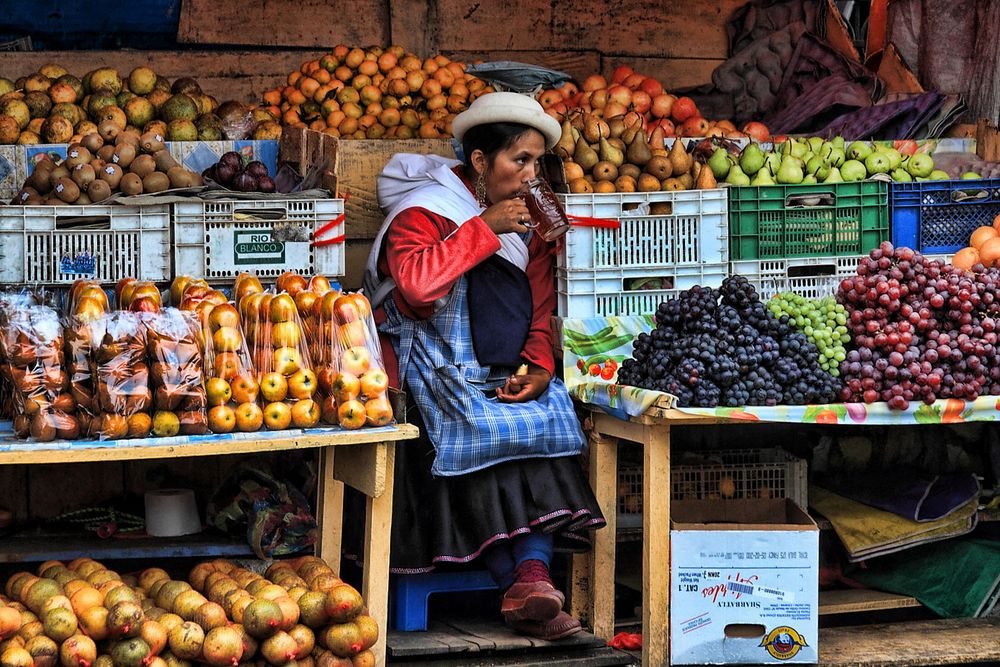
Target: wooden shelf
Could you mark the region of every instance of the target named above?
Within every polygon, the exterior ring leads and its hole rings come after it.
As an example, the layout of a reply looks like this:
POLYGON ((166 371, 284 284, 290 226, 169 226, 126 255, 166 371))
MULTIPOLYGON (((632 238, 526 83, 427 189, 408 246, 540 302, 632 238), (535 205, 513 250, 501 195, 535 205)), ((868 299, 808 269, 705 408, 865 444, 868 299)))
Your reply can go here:
POLYGON ((146 559, 182 557, 254 557, 252 549, 245 541, 239 541, 215 531, 206 531, 195 535, 174 537, 126 536, 103 539, 93 534, 35 532, 9 535, 2 538, 3 548, 0 552, 0 563, 40 562, 47 560, 59 560, 68 561, 83 555, 96 559, 146 559))
POLYGON ((819 591, 819 616, 876 611, 923 606, 916 598, 873 590, 865 589, 819 591))

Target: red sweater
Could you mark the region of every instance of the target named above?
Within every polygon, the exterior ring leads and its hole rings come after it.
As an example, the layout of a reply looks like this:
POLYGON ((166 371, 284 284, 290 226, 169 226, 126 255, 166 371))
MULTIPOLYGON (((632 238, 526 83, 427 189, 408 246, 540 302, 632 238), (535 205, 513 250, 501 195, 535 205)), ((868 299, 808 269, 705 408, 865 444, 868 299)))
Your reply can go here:
MULTIPOLYGON (((456 282, 463 274, 500 250, 499 239, 481 218, 475 217, 459 226, 448 219, 422 208, 411 208, 403 211, 395 218, 385 237, 378 265, 381 274, 391 276, 397 286, 391 295, 402 314, 415 319, 422 319, 432 315, 434 301, 448 295, 456 282)), ((533 305, 532 322, 522 354, 524 361, 541 367, 554 374, 554 362, 551 341, 550 319, 555 307, 551 246, 537 235, 532 234, 528 246, 529 260, 526 270, 532 293, 533 305)), ((384 339, 382 347, 387 372, 394 386, 399 387, 397 358, 389 341, 384 339)), ((376 320, 383 321, 384 314, 377 311, 376 320)))

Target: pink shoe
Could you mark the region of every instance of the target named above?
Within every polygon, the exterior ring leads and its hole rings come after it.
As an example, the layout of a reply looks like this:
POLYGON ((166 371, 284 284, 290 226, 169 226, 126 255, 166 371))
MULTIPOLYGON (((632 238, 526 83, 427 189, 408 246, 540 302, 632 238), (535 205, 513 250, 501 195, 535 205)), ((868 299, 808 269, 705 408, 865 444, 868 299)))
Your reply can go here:
POLYGON ((508 625, 518 633, 548 641, 554 641, 566 638, 580 631, 582 626, 579 621, 561 610, 554 618, 543 622, 535 621, 522 621, 508 622, 508 625))
POLYGON ((511 623, 524 621, 542 623, 552 620, 560 614, 565 601, 565 596, 548 581, 536 581, 528 583, 515 583, 505 593, 502 600, 501 611, 506 622, 511 623))

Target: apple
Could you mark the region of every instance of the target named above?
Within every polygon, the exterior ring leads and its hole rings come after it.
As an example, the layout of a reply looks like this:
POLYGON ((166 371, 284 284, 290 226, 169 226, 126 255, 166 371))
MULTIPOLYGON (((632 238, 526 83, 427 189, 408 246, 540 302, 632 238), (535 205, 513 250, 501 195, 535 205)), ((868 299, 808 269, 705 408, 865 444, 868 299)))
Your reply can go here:
POLYGON ((322 295, 331 290, 332 288, 330 281, 326 276, 320 274, 316 274, 309 279, 307 286, 308 290, 318 295, 322 295))
POLYGON ((77 298, 91 297, 99 301, 106 311, 110 309, 107 294, 98 285, 91 283, 83 286, 79 291, 77 298))
POLYGON ((183 291, 182 298, 188 298, 201 300, 205 298, 208 293, 212 291, 208 285, 202 281, 191 280, 183 291))
POLYGON ((268 403, 263 410, 263 423, 268 430, 283 430, 288 428, 291 422, 291 410, 288 405, 279 401, 268 403))
POLYGON ((932 157, 925 153, 916 153, 907 159, 906 167, 911 176, 916 177, 926 177, 930 176, 934 168, 934 161, 932 157))
POLYGON ((362 394, 369 397, 376 396, 385 392, 388 387, 388 376, 381 368, 372 368, 364 373, 360 379, 360 388, 362 394))
POLYGON ((181 302, 184 290, 191 280, 191 276, 187 275, 178 275, 172 281, 169 289, 170 295, 170 303, 176 306, 181 302))
POLYGON ((141 412, 130 415, 127 420, 128 424, 128 437, 133 438, 142 438, 146 437, 150 434, 152 426, 152 421, 150 416, 144 412, 141 412))
POLYGON ((280 347, 273 350, 272 361, 272 366, 273 370, 287 377, 293 374, 302 367, 302 359, 297 349, 290 347, 280 347))
POLYGON ((366 423, 367 417, 364 404, 357 400, 348 400, 339 405, 337 413, 339 425, 346 429, 356 429, 361 427, 366 423))
POLYGON ((275 402, 284 400, 287 395, 288 389, 287 382, 284 375, 278 372, 270 372, 265 374, 261 377, 260 384, 260 392, 262 397, 269 402, 275 402))
POLYGON ((240 314, 244 321, 251 321, 260 311, 260 305, 266 295, 263 293, 251 293, 242 298, 238 301, 240 314))
POLYGON ((170 411, 175 410, 179 407, 181 398, 181 390, 175 385, 164 385, 156 388, 153 403, 155 408, 158 410, 170 411))
POLYGON ((247 273, 241 273, 235 280, 233 289, 234 299, 237 303, 242 302, 243 298, 246 296, 263 292, 263 288, 259 280, 255 275, 247 273))
POLYGON ((202 299, 214 305, 221 305, 227 303, 228 299, 223 292, 216 290, 210 290, 202 299))
POLYGON ((235 352, 224 352, 216 355, 213 364, 213 376, 221 378, 227 381, 231 381, 238 376, 240 369, 240 365, 239 358, 235 352))
POLYGON ((226 404, 233 396, 232 386, 224 378, 214 377, 208 379, 205 384, 208 406, 220 406, 226 404))
POLYGON ((287 292, 273 296, 268 303, 268 312, 271 323, 277 323, 293 321, 297 310, 294 300, 287 292))
POLYGON ((272 324, 270 338, 272 348, 296 348, 299 342, 301 333, 297 322, 293 321, 283 321, 272 324))
POLYGON ((236 307, 231 303, 226 303, 214 305, 209 315, 208 320, 210 330, 214 332, 223 327, 239 329, 240 325, 240 314, 236 307))
POLYGON ((259 391, 259 387, 256 381, 250 376, 242 375, 235 378, 231 383, 232 399, 236 402, 240 404, 248 402, 255 402, 259 391))
POLYGON ((216 405, 208 411, 207 418, 207 424, 209 429, 214 433, 229 433, 233 431, 236 425, 236 418, 235 411, 231 408, 225 405, 216 405))
POLYGON ((340 401, 345 401, 357 399, 360 394, 361 388, 359 377, 351 373, 342 371, 336 374, 333 379, 331 387, 331 394, 340 401))
POLYGON ((183 411, 177 414, 180 425, 180 433, 183 435, 200 435, 205 434, 208 430, 207 415, 202 411, 196 409, 191 411, 183 411))
POLYGON ((180 423, 177 415, 172 411, 161 410, 154 414, 152 422, 152 432, 154 436, 161 437, 169 437, 179 434, 180 423))
POLYGON ((317 389, 317 379, 315 373, 309 369, 303 368, 294 373, 287 381, 288 385, 288 395, 292 398, 301 400, 311 398, 317 389))
POLYGON ((319 298, 318 294, 309 290, 301 290, 294 298, 300 317, 306 317, 311 315, 314 304, 319 298))
POLYGON ((98 319, 104 315, 106 311, 100 301, 92 297, 83 297, 76 304, 73 314, 83 322, 92 322, 98 319))
POLYGON ((366 422, 375 426, 384 426, 392 422, 393 414, 391 405, 386 395, 382 394, 365 402, 366 422))
POLYGON ((367 330, 365 321, 360 319, 349 322, 338 327, 338 340, 342 346, 346 347, 359 346, 365 345, 367 338, 367 330))
POLYGON ((235 413, 236 426, 239 431, 244 432, 255 432, 259 430, 263 424, 263 412, 259 406, 254 402, 244 402, 237 407, 235 413))
POLYGON ((336 425, 339 423, 338 412, 338 408, 339 404, 334 396, 328 395, 320 402, 321 420, 325 423, 331 425, 336 425))
POLYGON ((118 303, 120 308, 123 303, 123 296, 125 288, 130 285, 134 285, 137 281, 137 278, 132 277, 121 278, 116 284, 115 289, 115 297, 116 303, 118 303))
POLYGON ((236 352, 240 349, 243 342, 242 334, 238 328, 228 327, 221 327, 212 336, 212 341, 215 351, 219 353, 236 352))
POLYGON ((303 399, 296 402, 291 408, 291 424, 297 428, 308 428, 315 427, 319 422, 321 415, 321 410, 319 405, 314 400, 308 399, 303 399))
POLYGON ((883 173, 887 173, 892 169, 891 159, 886 153, 879 151, 874 151, 864 159, 864 164, 869 174, 883 173))
POLYGON ((333 310, 339 324, 344 325, 355 321, 363 317, 356 302, 350 294, 343 294, 336 298, 333 305, 333 310))
POLYGON ((360 346, 353 346, 343 352, 340 365, 341 370, 359 376, 370 368, 371 356, 367 348, 360 346))
POLYGON ((160 308, 160 301, 149 296, 141 296, 133 299, 130 303, 128 309, 133 312, 159 312, 160 308))
POLYGON ((581 86, 583 91, 592 92, 600 89, 604 89, 608 87, 608 83, 604 77, 598 74, 594 74, 587 77, 583 82, 581 86))
POLYGON ((293 297, 300 291, 306 288, 308 282, 306 278, 292 271, 287 271, 279 276, 276 281, 276 285, 277 291, 286 292, 293 297))
POLYGON ((330 394, 332 390, 333 379, 336 375, 336 371, 331 364, 321 364, 316 368, 317 380, 317 384, 319 389, 322 394, 330 394))

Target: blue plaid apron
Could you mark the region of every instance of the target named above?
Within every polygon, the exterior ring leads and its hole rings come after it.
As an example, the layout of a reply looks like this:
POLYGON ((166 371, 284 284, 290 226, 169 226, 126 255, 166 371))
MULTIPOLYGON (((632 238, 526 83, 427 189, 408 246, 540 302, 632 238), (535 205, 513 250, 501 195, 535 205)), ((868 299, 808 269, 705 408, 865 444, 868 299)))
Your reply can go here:
POLYGON ((503 461, 523 458, 556 457, 579 454, 585 446, 585 439, 566 388, 559 378, 552 379, 547 390, 535 400, 522 403, 503 403, 496 398, 496 390, 515 369, 483 367, 477 361, 471 340, 466 280, 463 276, 456 284, 445 305, 428 319, 416 321, 401 314, 391 297, 384 301, 386 320, 380 328, 390 336, 399 361, 399 375, 415 400, 436 453, 431 472, 438 476, 458 475, 478 470, 503 461))

